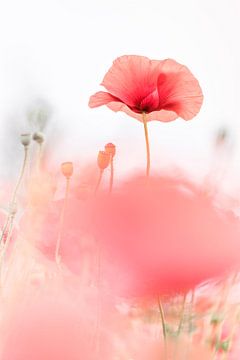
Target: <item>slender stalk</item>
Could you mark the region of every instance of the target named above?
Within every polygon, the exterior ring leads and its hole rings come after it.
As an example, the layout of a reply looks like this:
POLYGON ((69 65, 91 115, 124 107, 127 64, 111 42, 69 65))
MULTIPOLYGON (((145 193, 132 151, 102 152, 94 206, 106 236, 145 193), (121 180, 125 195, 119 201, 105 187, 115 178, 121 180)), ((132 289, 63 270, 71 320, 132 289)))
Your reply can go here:
POLYGON ((113 157, 111 154, 110 163, 110 177, 109 190, 109 194, 113 193, 112 192, 113 185, 114 175, 114 166, 113 161, 113 157))
POLYGON ((150 171, 150 148, 148 132, 147 122, 146 115, 145 113, 142 113, 143 122, 144 126, 145 139, 146 145, 147 164, 146 165, 146 176, 149 177, 150 171))
POLYGON ((41 168, 42 159, 43 149, 43 143, 39 143, 38 147, 37 162, 37 172, 40 172, 41 168))
POLYGON ((0 245, 1 243, 7 230, 12 214, 12 209, 15 205, 18 192, 19 189, 22 182, 23 177, 25 172, 26 167, 28 158, 28 146, 24 146, 24 157, 22 166, 20 174, 11 199, 9 208, 10 211, 8 215, 5 223, 3 229, 0 240, 0 245))
POLYGON ((4 243, 4 237, 6 233, 10 220, 10 213, 8 213, 7 218, 3 227, 0 240, 0 251, 2 247, 4 247, 3 241, 4 243))
MULTIPOLYGON (((0 256, 0 277, 3 277, 1 276, 2 272, 2 268, 4 259, 9 246, 10 241, 12 232, 13 226, 15 215, 15 213, 11 213, 10 215, 9 224, 7 235, 7 237, 5 243, 3 245, 2 250, 0 256)), ((2 280, 1 278, 1 282, 2 284, 2 280)))
POLYGON ((178 353, 180 337, 183 327, 184 321, 185 310, 187 297, 186 292, 183 297, 183 300, 180 313, 180 318, 177 331, 177 336, 175 348, 174 353, 174 359, 177 359, 178 355, 178 353))
POLYGON ((55 252, 55 260, 58 265, 60 264, 61 260, 59 253, 61 241, 62 233, 64 223, 64 219, 66 210, 67 202, 69 193, 70 181, 70 177, 67 177, 66 180, 66 184, 64 200, 63 205, 61 212, 60 218, 60 222, 58 235, 55 252))
POLYGON ((188 295, 184 294, 182 306, 181 310, 180 319, 177 332, 178 336, 180 335, 183 327, 184 322, 184 318, 185 308, 187 296, 188 295))
POLYGON ((164 345, 164 358, 167 359, 167 333, 165 317, 163 308, 161 300, 159 296, 158 297, 158 305, 160 313, 162 328, 163 337, 164 345))
POLYGON ((101 170, 100 168, 99 176, 95 189, 94 193, 96 196, 97 193, 102 180, 103 172, 102 168, 101 170))

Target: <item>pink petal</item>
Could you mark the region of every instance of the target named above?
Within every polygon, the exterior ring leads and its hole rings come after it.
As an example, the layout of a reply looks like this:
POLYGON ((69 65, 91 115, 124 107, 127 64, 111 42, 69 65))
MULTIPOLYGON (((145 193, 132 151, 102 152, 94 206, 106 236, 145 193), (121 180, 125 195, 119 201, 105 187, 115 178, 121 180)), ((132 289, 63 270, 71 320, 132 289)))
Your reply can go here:
POLYGON ((202 91, 198 82, 196 78, 192 74, 187 67, 182 65, 171 59, 167 59, 161 62, 160 71, 160 75, 158 79, 158 89, 160 101, 160 108, 167 110, 175 111, 178 115, 180 117, 186 120, 192 119, 199 111, 202 105, 203 100, 203 96, 202 91))
POLYGON ((90 97, 89 103, 89 107, 92 108, 98 107, 103 105, 107 105, 110 102, 115 101, 120 101, 120 100, 110 94, 106 92, 100 91, 90 97))
POLYGON ((133 55, 126 55, 118 58, 114 61, 112 66, 104 77, 102 84, 108 91, 130 107, 134 107, 140 101, 156 90, 157 84, 157 80, 159 73, 159 61, 152 61, 146 57, 133 55))

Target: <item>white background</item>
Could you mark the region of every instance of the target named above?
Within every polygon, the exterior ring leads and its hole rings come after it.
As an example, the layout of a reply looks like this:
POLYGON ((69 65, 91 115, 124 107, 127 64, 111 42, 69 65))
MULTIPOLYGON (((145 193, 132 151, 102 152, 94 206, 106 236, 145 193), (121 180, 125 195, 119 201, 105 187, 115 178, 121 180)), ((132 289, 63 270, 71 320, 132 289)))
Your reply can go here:
POLYGON ((229 162, 229 172, 225 179, 225 184, 231 183, 231 190, 238 191, 240 180, 240 154, 239 150, 240 128, 240 0, 152 0, 144 1, 124 0, 120 1, 100 0, 82 1, 78 0, 0 0, 0 160, 0 172, 5 178, 15 173, 13 169, 18 169, 22 149, 18 141, 18 134, 27 130, 26 111, 36 99, 41 98, 49 102, 53 110, 51 121, 47 130, 47 140, 52 152, 53 161, 73 160, 81 165, 88 159, 95 160, 98 151, 108 141, 116 143, 118 150, 118 156, 116 160, 116 172, 120 175, 123 168, 130 169, 144 167, 145 149, 142 124, 120 113, 115 114, 105 107, 92 110, 88 108, 89 96, 100 89, 101 80, 115 58, 125 54, 136 54, 158 59, 170 57, 188 66, 199 80, 205 96, 204 104, 200 113, 194 120, 187 122, 180 120, 170 123, 150 122, 149 129, 151 139, 153 167, 158 171, 167 166, 176 166, 200 178, 207 173, 212 160, 213 139, 219 127, 227 127, 235 149, 229 162))

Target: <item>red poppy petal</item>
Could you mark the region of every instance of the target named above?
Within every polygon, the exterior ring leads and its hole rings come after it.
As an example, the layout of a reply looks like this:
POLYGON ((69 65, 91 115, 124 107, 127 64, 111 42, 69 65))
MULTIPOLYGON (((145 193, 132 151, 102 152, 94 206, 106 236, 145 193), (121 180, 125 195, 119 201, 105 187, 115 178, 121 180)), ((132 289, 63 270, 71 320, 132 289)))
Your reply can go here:
MULTIPOLYGON (((156 120, 164 122, 168 122, 177 119, 178 115, 173 111, 161 110, 159 111, 154 111, 148 114, 146 114, 146 117, 147 121, 151 121, 156 120)), ((116 102, 111 102, 106 105, 111 109, 111 110, 116 112, 120 111, 124 112, 128 115, 140 121, 141 122, 143 122, 143 117, 141 113, 137 113, 131 110, 128 106, 121 102, 118 102, 114 101, 116 102)))
POLYGON ((106 92, 100 91, 91 96, 89 102, 89 107, 92 108, 98 107, 103 105, 107 105, 110 102, 115 101, 120 101, 120 100, 110 94, 106 92))
POLYGON ((161 62, 160 70, 160 74, 158 78, 158 90, 160 101, 160 108, 167 110, 174 111, 178 114, 178 116, 186 120, 192 119, 199 111, 201 107, 203 100, 203 96, 202 91, 198 82, 196 78, 192 74, 187 67, 182 65, 171 59, 168 59, 161 62))
POLYGON ((102 84, 108 91, 130 107, 134 107, 157 88, 157 80, 159 73, 159 61, 152 61, 146 57, 133 55, 117 57, 112 66, 104 77, 102 84))
POLYGON ((144 109, 145 112, 150 112, 158 109, 159 105, 159 97, 157 89, 156 90, 143 99, 140 104, 140 108, 143 109, 144 109))

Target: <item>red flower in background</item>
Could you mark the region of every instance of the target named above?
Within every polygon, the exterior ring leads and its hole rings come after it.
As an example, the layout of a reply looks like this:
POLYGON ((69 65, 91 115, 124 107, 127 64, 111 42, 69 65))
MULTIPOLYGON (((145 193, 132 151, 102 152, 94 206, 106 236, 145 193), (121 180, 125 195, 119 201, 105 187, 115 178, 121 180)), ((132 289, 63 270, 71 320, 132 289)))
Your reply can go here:
POLYGON ((147 186, 144 178, 136 178, 121 187, 113 194, 111 198, 101 202, 97 211, 95 224, 96 228, 96 237, 102 247, 102 253, 106 254, 106 276, 110 279, 111 285, 117 287, 117 292, 129 296, 145 296, 149 297, 159 294, 173 294, 186 291, 211 278, 220 276, 240 265, 240 226, 239 222, 233 215, 216 208, 210 198, 192 185, 176 179, 156 177, 150 177, 147 186))
POLYGON ((174 120, 179 117, 188 120, 192 119, 200 110, 203 100, 202 92, 198 82, 186 66, 182 65, 171 59, 161 60, 151 60, 146 57, 133 55, 123 56, 116 59, 104 78, 102 84, 108 92, 99 91, 90 98, 89 105, 92 108, 103 105, 107 105, 112 111, 121 111, 143 122, 142 115, 145 112, 147 121, 156 120, 165 122, 174 120))

